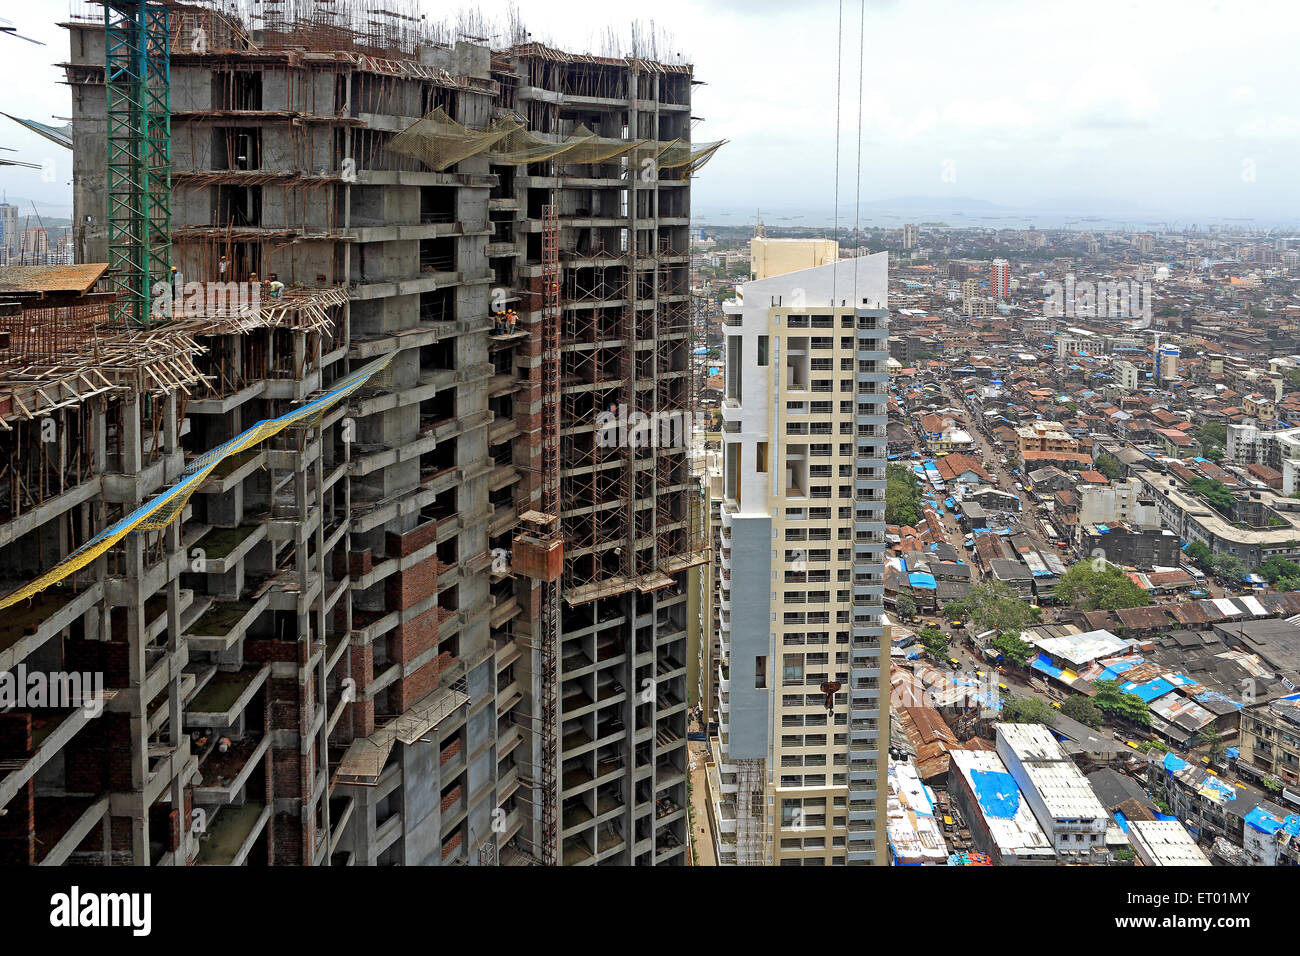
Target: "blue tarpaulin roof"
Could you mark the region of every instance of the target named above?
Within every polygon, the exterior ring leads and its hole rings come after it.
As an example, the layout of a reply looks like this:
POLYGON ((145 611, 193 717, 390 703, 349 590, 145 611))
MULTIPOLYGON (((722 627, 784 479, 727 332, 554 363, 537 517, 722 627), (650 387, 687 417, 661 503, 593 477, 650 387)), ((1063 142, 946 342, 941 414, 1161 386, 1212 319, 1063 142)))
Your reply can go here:
POLYGON ((1243 817, 1244 823, 1258 831, 1271 836, 1283 829, 1292 836, 1300 836, 1300 815, 1294 814, 1288 815, 1284 820, 1280 819, 1264 810, 1260 807, 1256 807, 1243 817))
POLYGON ((1208 703, 1215 702, 1227 704, 1239 710, 1242 708, 1242 704, 1223 694, 1217 691, 1211 690, 1206 690, 1194 698, 1200 703, 1208 703))
POLYGON ((1062 669, 1052 664, 1050 658, 1040 653, 1030 664, 1031 668, 1035 669, 1048 674, 1054 677, 1061 677, 1062 673, 1062 669))
POLYGON ((1167 752, 1164 758, 1163 765, 1165 770, 1170 773, 1176 773, 1184 769, 1188 766, 1187 762, 1179 758, 1171 752, 1167 752))
POLYGON ((1116 810, 1113 814, 1113 817, 1123 833, 1128 834, 1129 832, 1129 824, 1125 814, 1121 811, 1116 810))
POLYGON ((1174 685, 1162 677, 1140 684, 1130 682, 1123 684, 1120 689, 1124 692, 1139 697, 1147 704, 1170 692, 1174 689, 1174 685))
POLYGON ((937 589, 936 578, 928 572, 911 572, 908 577, 909 583, 912 587, 918 587, 926 589, 937 589))
POLYGON ((1010 819, 1014 817, 1020 805, 1020 794, 1014 779, 1009 773, 997 771, 982 771, 974 768, 971 772, 972 786, 982 809, 986 816, 999 819, 1010 819))
POLYGON ((1225 783, 1217 777, 1207 774, 1201 782, 1201 788, 1212 790, 1223 796, 1227 800, 1236 800, 1238 796, 1237 788, 1225 783))
POLYGON ((1140 659, 1117 661, 1107 664, 1105 668, 1094 680, 1118 680, 1121 674, 1142 662, 1140 659))

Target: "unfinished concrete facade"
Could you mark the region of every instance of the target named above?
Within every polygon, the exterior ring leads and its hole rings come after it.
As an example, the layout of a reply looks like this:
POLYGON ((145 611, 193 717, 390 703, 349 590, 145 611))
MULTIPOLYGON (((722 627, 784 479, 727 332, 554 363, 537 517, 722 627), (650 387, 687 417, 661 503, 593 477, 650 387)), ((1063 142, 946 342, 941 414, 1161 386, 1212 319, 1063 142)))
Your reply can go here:
POLYGON ((571 56, 533 43, 499 56, 493 70, 503 105, 524 117, 530 130, 559 139, 584 126, 603 139, 642 144, 597 163, 568 164, 564 155, 516 171, 511 197, 518 205, 516 234, 523 251, 518 280, 524 291, 521 316, 530 325, 542 320, 541 208, 552 201, 558 208, 560 290, 560 516, 564 547, 558 679, 559 764, 557 833, 559 859, 566 864, 650 865, 686 862, 688 570, 701 560, 697 493, 689 466, 694 412, 688 274, 689 179, 660 162, 665 146, 690 140, 691 68, 644 61, 571 56), (654 421, 655 434, 636 438, 624 424, 637 412, 654 421))
MULTIPOLYGON (((183 283, 283 281, 286 307, 253 321, 220 321, 198 305, 174 349, 194 372, 88 395, 69 435, 87 434, 85 480, 24 504, 0 530, 0 575, 17 586, 181 476, 198 455, 333 390, 378 357, 388 365, 320 416, 223 460, 168 529, 130 537, 73 578, 75 593, 43 591, 14 635, 4 668, 43 647, 107 655, 110 695, 106 718, 33 740, 33 714, 14 714, 2 756, 22 766, 0 782, 0 801, 32 800, 32 812, 0 821, 16 862, 39 862, 42 798, 87 801, 55 841, 60 856, 83 862, 323 865, 430 865, 544 861, 567 863, 683 863, 686 843, 686 573, 701 557, 694 533, 688 435, 672 447, 599 446, 594 413, 620 401, 637 410, 690 413, 692 399, 687 291, 689 181, 624 158, 579 170, 549 161, 519 167, 480 152, 441 172, 386 148, 390 138, 436 108, 472 129, 511 109, 547 136, 599 116, 601 137, 658 143, 689 140, 690 68, 614 59, 598 67, 608 96, 573 92, 573 59, 538 46, 497 53, 470 41, 381 49, 344 30, 288 31, 177 3, 171 6, 172 258, 183 283), (563 294, 561 433, 565 558, 558 676, 542 680, 539 584, 508 565, 521 518, 540 504, 542 206, 558 204, 563 294), (541 698, 559 701, 556 786, 544 794, 541 698), (125 767, 82 782, 80 747, 123 753, 125 767), (490 316, 508 303, 520 312, 521 327, 501 328, 490 316)), ((68 74, 74 105, 76 208, 85 260, 106 262, 104 160, 103 24, 73 19, 68 74)), ((5 441, 32 443, 32 418, 5 441)))

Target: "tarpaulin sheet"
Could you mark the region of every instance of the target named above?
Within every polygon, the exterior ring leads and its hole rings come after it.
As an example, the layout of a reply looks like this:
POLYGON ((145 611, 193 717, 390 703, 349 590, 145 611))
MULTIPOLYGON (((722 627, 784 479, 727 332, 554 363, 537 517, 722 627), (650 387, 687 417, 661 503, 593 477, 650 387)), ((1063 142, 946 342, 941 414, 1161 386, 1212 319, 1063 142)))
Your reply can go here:
POLYGON ((1106 665, 1101 673, 1096 676, 1095 680, 1106 680, 1117 681, 1123 673, 1127 671, 1142 661, 1139 659, 1113 662, 1106 665))
POLYGON ((1035 669, 1054 677, 1060 677, 1062 673, 1061 669, 1052 664, 1049 658, 1045 655, 1040 654, 1030 663, 1031 668, 1035 669))
MULTIPOLYGON (((1231 706, 1236 709, 1240 710, 1243 705, 1239 702, 1217 691, 1211 690, 1206 690, 1194 698, 1201 704, 1214 702, 1226 704, 1231 706)), ((1229 752, 1228 757, 1234 757, 1237 755, 1229 752)))
POLYGON ((1174 690, 1174 685, 1163 678, 1156 678, 1143 684, 1138 684, 1131 682, 1121 685, 1121 691, 1138 697, 1148 704, 1160 697, 1174 690))
POLYGON ((909 583, 912 587, 918 587, 926 589, 936 589, 937 585, 935 577, 931 574, 926 572, 912 572, 908 575, 909 583))
POLYGON ((998 819, 1012 819, 1018 810, 1020 803, 1020 794, 1013 777, 1008 773, 997 771, 982 771, 974 768, 971 772, 972 786, 982 809, 986 816, 998 819))
POLYGON ((1236 788, 1207 773, 1202 781, 1199 793, 1217 801, 1220 796, 1225 800, 1236 800, 1238 795, 1236 788))
POLYGON ((1172 753, 1166 752, 1163 763, 1164 769, 1171 774, 1179 772, 1187 767, 1189 764, 1172 753))
POLYGON ((1256 807, 1243 817, 1245 824, 1267 835, 1272 835, 1284 830, 1292 836, 1300 836, 1300 815, 1294 814, 1288 815, 1283 821, 1260 807, 1256 807))

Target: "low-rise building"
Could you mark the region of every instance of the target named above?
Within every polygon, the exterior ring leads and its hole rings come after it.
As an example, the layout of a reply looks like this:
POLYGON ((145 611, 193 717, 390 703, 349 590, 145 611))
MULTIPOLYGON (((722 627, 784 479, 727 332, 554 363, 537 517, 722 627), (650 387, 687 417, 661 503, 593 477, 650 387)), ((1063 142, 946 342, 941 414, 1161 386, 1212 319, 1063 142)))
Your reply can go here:
POLYGON ((1147 570, 1159 567, 1166 568, 1175 567, 1180 563, 1180 538, 1171 531, 1157 528, 1140 529, 1121 524, 1092 523, 1078 526, 1079 542, 1085 554, 1102 557, 1112 564, 1147 570))
POLYGON ((1000 756, 995 751, 957 750, 951 752, 948 791, 950 799, 968 825, 975 848, 990 856, 996 865, 1055 864, 1056 856, 1051 843, 1000 756))
POLYGON ((897 866, 946 865, 948 851, 928 788, 921 780, 915 765, 911 760, 899 761, 891 758, 889 762, 887 807, 888 811, 887 836, 890 849, 890 864, 897 866))
POLYGON ((1210 862, 1183 825, 1176 820, 1153 820, 1149 821, 1133 821, 1129 823, 1129 843, 1144 866, 1211 866, 1210 862))
POLYGON ((996 749, 1043 830, 1048 836, 1061 862, 1107 863, 1110 855, 1106 848, 1106 832, 1110 817, 1079 769, 1046 727, 1039 724, 1004 724, 997 724, 996 749))
POLYGON ((1243 710, 1240 726, 1239 764, 1246 763, 1262 773, 1268 774, 1287 784, 1300 789, 1300 693, 1288 697, 1252 704, 1243 710))

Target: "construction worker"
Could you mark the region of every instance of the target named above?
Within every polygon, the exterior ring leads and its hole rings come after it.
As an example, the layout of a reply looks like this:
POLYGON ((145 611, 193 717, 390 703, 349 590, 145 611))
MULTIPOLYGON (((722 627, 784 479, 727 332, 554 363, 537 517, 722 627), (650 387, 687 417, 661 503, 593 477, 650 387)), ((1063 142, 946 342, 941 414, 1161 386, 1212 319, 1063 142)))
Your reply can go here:
POLYGON ((229 263, 228 257, 226 255, 222 255, 219 260, 218 267, 219 279, 223 282, 225 279, 227 274, 229 263))
POLYGON ((282 298, 285 287, 284 283, 279 280, 277 273, 271 273, 269 277, 268 286, 268 292, 271 298, 276 299, 282 298))
POLYGON ((516 330, 517 315, 514 310, 510 310, 506 313, 507 327, 507 333, 514 333, 516 330))

